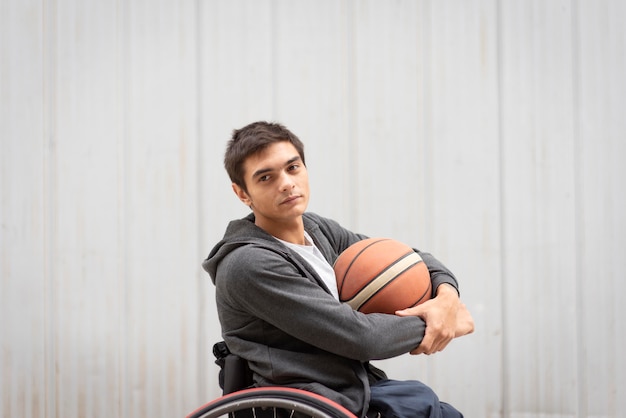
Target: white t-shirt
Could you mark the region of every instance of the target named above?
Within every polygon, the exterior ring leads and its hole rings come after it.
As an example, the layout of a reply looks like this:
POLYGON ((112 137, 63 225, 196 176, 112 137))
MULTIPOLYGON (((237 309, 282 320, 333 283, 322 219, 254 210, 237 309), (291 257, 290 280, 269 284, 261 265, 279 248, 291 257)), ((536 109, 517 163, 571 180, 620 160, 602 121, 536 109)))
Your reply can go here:
POLYGON ((295 244, 281 240, 277 238, 276 239, 295 251, 305 259, 316 271, 336 299, 339 300, 335 274, 333 269, 313 242, 313 241, 309 234, 305 231, 304 233, 306 245, 301 245, 295 244))

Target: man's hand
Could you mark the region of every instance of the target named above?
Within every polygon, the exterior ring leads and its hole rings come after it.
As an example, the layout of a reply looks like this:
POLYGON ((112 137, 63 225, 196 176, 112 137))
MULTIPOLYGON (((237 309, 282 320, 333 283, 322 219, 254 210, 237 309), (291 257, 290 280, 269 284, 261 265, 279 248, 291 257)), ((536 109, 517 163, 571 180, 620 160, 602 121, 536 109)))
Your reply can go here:
POLYGON ((473 332, 474 326, 473 320, 465 305, 460 302, 457 291, 452 286, 445 284, 441 284, 437 289, 436 297, 421 304, 415 307, 397 311, 396 314, 400 316, 417 316, 423 319, 426 323, 426 331, 423 339, 419 346, 409 353, 414 355, 421 354, 432 354, 443 350, 453 338, 468 334, 473 332))

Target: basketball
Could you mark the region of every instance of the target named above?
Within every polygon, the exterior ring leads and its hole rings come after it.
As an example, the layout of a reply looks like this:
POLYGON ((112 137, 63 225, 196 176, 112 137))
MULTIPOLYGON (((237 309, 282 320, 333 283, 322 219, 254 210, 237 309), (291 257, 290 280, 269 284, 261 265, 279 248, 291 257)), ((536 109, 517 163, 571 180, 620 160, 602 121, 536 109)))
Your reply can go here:
POLYGON ((355 243, 340 254, 333 266, 335 272, 340 301, 347 303, 354 309, 364 313, 383 313, 394 314, 395 311, 415 306, 431 298, 432 287, 429 272, 421 257, 409 246, 398 241, 385 238, 370 238, 355 243))

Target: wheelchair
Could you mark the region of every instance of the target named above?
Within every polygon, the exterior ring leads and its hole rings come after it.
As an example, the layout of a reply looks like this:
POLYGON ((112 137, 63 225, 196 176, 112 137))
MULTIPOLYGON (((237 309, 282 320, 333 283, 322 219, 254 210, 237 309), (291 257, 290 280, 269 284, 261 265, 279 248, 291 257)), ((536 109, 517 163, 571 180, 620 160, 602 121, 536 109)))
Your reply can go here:
POLYGON ((253 387, 252 375, 246 361, 231 353, 223 341, 215 344, 213 348, 213 352, 216 358, 216 362, 220 367, 219 382, 223 392, 223 396, 207 403, 189 414, 186 418, 217 418, 221 417, 240 418, 357 418, 351 412, 339 404, 324 397, 308 391, 293 388, 281 387, 253 387))

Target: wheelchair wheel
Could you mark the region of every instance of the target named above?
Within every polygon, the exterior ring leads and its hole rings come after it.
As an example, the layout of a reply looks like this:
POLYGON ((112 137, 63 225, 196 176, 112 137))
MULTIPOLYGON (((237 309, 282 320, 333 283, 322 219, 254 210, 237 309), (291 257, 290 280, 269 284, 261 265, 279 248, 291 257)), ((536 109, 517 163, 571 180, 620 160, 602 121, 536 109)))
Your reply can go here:
POLYGON ((301 418, 305 417, 318 418, 357 418, 352 413, 342 406, 322 396, 306 391, 297 389, 280 387, 260 387, 258 388, 246 389, 226 395, 206 404, 187 416, 187 418, 216 418, 220 417, 243 418, 301 418))

